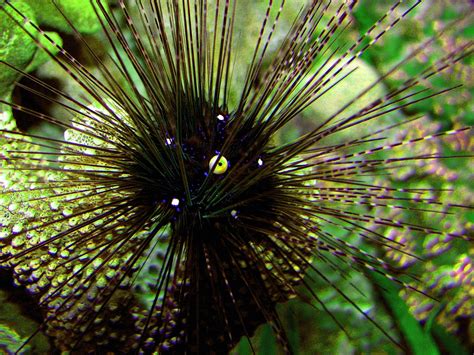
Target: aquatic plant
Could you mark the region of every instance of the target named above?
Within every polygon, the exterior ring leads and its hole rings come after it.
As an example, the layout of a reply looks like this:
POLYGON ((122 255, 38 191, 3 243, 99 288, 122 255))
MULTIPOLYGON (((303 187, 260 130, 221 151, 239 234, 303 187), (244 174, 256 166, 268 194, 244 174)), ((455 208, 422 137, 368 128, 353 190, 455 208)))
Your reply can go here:
POLYGON ((395 343, 399 341, 332 280, 333 273, 343 278, 350 269, 376 280, 378 275, 413 292, 421 292, 416 282, 380 251, 417 258, 392 233, 422 234, 458 240, 469 236, 409 218, 424 212, 442 217, 469 207, 462 203, 448 204, 441 199, 443 189, 412 187, 406 181, 406 165, 425 165, 452 155, 441 147, 427 151, 424 144, 469 133, 470 127, 457 127, 448 131, 434 130, 403 138, 404 128, 421 121, 421 117, 394 114, 457 88, 430 86, 430 81, 466 58, 472 52, 472 42, 460 43, 407 78, 399 77, 401 70, 431 49, 440 40, 463 28, 463 20, 446 26, 420 44, 374 82, 359 86, 359 91, 328 101, 329 96, 356 75, 358 60, 418 5, 397 2, 358 39, 345 38, 357 1, 308 1, 293 21, 284 18, 286 3, 267 3, 255 28, 248 26, 249 36, 235 36, 245 1, 116 1, 117 8, 108 9, 100 0, 91 2, 110 53, 100 56, 61 5, 57 9, 95 67, 90 69, 38 27, 13 0, 4 2, 4 16, 25 30, 78 87, 74 95, 37 79, 3 58, 1 66, 30 79, 42 88, 19 84, 26 92, 44 98, 62 109, 64 117, 48 114, 5 99, 0 102, 8 108, 2 116, 0 266, 12 272, 14 283, 25 287, 42 310, 43 327, 59 351, 228 352, 244 337, 251 337, 260 324, 270 323, 284 351, 290 352, 289 341, 275 306, 297 296, 321 307, 343 328, 341 322, 328 308, 314 282, 324 283, 395 343), (63 139, 18 130, 12 112, 28 113, 63 130, 63 139), (309 128, 286 141, 287 129, 294 120, 301 120, 311 105, 322 106, 330 102, 338 106, 305 122, 309 128), (383 86, 391 77, 400 80, 392 89, 383 86), (287 27, 288 32, 282 36, 278 26, 287 27))

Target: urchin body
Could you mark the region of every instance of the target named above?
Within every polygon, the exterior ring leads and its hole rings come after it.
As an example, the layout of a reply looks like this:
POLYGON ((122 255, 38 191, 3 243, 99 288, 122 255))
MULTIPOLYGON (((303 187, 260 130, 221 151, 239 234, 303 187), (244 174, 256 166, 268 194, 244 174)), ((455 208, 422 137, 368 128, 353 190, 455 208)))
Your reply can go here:
POLYGON ((207 352, 211 351, 224 352, 232 348, 242 336, 251 336, 259 325, 267 319, 277 319, 275 308, 276 304, 296 295, 294 287, 302 281, 302 273, 308 266, 314 243, 301 227, 297 234, 289 231, 300 224, 300 215, 288 215, 287 203, 298 205, 305 204, 296 194, 286 190, 279 175, 271 165, 276 157, 272 155, 267 139, 262 142, 259 127, 240 127, 237 118, 222 112, 208 112, 204 110, 201 121, 184 133, 171 128, 163 145, 159 146, 161 156, 171 158, 163 167, 132 176, 147 176, 143 179, 156 184, 142 184, 144 196, 153 196, 148 203, 151 209, 161 206, 158 219, 165 215, 169 219, 162 222, 170 226, 170 244, 183 249, 183 260, 174 268, 180 285, 173 287, 173 297, 180 312, 172 320, 176 327, 165 339, 155 339, 156 345, 161 344, 161 350, 207 352), (280 268, 267 267, 275 263, 276 259, 281 259, 280 268), (291 235, 293 240, 292 246, 284 249, 291 235), (184 169, 180 169, 177 161, 182 161, 184 169))

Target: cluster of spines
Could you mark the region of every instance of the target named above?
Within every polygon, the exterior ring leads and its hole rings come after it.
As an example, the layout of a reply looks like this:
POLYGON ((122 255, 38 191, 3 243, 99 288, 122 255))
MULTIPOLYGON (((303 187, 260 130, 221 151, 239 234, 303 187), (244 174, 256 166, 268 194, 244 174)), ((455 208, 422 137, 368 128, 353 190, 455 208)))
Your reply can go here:
MULTIPOLYGON (((351 149, 359 145, 371 143, 373 134, 340 145, 325 147, 323 143, 325 138, 348 128, 370 122, 379 117, 419 101, 444 92, 426 95, 405 103, 415 94, 424 94, 423 90, 400 97, 402 93, 413 88, 423 80, 448 67, 453 62, 460 60, 470 53, 472 44, 468 44, 431 66, 417 78, 409 80, 396 90, 374 101, 372 105, 352 116, 332 123, 350 104, 343 107, 337 114, 323 122, 314 130, 298 141, 267 152, 263 172, 268 171, 282 176, 283 190, 304 196, 307 200, 303 206, 289 206, 292 213, 307 217, 297 221, 313 232, 320 244, 317 253, 327 250, 342 261, 352 260, 363 269, 375 270, 394 280, 390 273, 382 271, 389 266, 383 260, 376 258, 323 231, 319 225, 333 224, 348 231, 354 232, 363 238, 386 244, 390 241, 374 232, 366 229, 361 223, 366 223, 436 234, 444 234, 434 229, 349 210, 340 210, 324 205, 331 204, 355 206, 360 205, 375 207, 392 207, 386 200, 401 201, 400 197, 394 197, 391 192, 402 192, 408 195, 419 190, 385 189, 389 194, 382 197, 377 194, 379 187, 365 182, 366 177, 388 169, 386 165, 410 160, 433 159, 441 156, 433 155, 368 160, 364 158, 381 151, 388 151, 440 136, 459 133, 464 129, 389 144, 353 153, 342 153, 347 149, 351 149), (315 189, 321 191, 328 190, 332 193, 315 193, 315 189), (333 191, 343 192, 339 198, 333 191), (308 186, 304 185, 309 181, 317 182, 308 186), (309 227, 310 223, 316 223, 318 227, 309 227), (339 186, 345 184, 344 191, 339 186), (325 158, 335 154, 339 156, 325 158)), ((341 5, 318 36, 306 43, 300 39, 316 34, 316 27, 312 21, 316 18, 318 23, 329 8, 329 3, 314 2, 309 5, 300 20, 295 23, 294 31, 283 47, 283 56, 277 55, 272 69, 257 86, 253 86, 262 70, 263 59, 282 10, 281 6, 265 41, 263 38, 272 7, 271 3, 261 28, 254 58, 243 91, 243 97, 238 106, 233 117, 235 128, 240 125, 257 126, 264 138, 259 138, 264 142, 312 102, 323 100, 325 92, 351 73, 343 74, 343 70, 379 39, 411 9, 391 23, 360 49, 357 49, 399 5, 399 0, 383 18, 331 65, 328 60, 310 79, 303 79, 315 57, 331 48, 331 39, 342 28, 354 3, 341 5), (306 89, 298 89, 301 83, 305 83, 306 89), (264 48, 259 53, 260 43, 264 48)), ((153 124, 139 121, 139 114, 149 118, 153 110, 135 86, 125 66, 122 73, 136 96, 137 102, 125 98, 125 94, 103 65, 98 62, 113 91, 104 86, 64 50, 59 49, 69 63, 63 67, 71 78, 81 84, 93 99, 97 100, 106 112, 99 113, 71 98, 65 97, 84 111, 78 111, 71 106, 64 106, 90 121, 86 124, 79 119, 76 125, 61 123, 62 126, 86 136, 112 144, 104 148, 101 143, 86 143, 62 142, 63 150, 58 153, 66 163, 62 166, 76 166, 65 171, 60 167, 55 168, 50 165, 54 160, 31 158, 27 164, 19 164, 24 155, 30 156, 41 153, 23 152, 19 150, 9 152, 8 160, 14 169, 27 171, 56 170, 65 174, 66 187, 83 184, 92 186, 100 181, 100 190, 91 187, 91 195, 99 198, 113 191, 116 182, 122 178, 125 182, 129 176, 122 176, 119 168, 87 161, 90 157, 80 158, 85 154, 82 148, 95 150, 93 158, 102 162, 108 159, 121 158, 114 148, 124 146, 95 132, 96 128, 106 134, 116 129, 123 137, 137 129, 157 129, 153 124), (117 105, 107 103, 98 93, 106 93, 114 102, 121 101, 121 108, 126 114, 116 112, 117 105), (114 124, 122 120, 121 126, 114 124)), ((193 78, 207 79, 192 71, 195 76, 185 77, 185 87, 202 99, 197 92, 206 92, 215 109, 227 102, 220 102, 221 94, 220 84, 223 74, 226 91, 228 87, 227 76, 220 71, 227 72, 230 60, 232 28, 232 17, 229 11, 230 1, 224 4, 222 35, 219 49, 227 53, 217 57, 218 64, 214 64, 215 54, 211 55, 211 68, 218 67, 217 72, 212 73, 208 91, 205 86, 206 79, 198 84, 193 78), (197 84, 201 90, 192 91, 197 84)), ((118 28, 114 27, 115 19, 107 15, 99 4, 98 12, 106 16, 103 25, 109 35, 115 34, 118 42, 127 51, 127 55, 145 84, 149 85, 147 92, 153 98, 152 90, 159 80, 148 81, 136 56, 129 48, 129 44, 118 28)), ((168 80, 174 71, 169 69, 160 72, 150 59, 148 49, 142 43, 133 20, 129 15, 124 1, 119 1, 126 19, 146 68, 158 76, 163 72, 168 74, 163 77, 168 80)), ((107 223, 112 231, 114 226, 126 226, 129 212, 134 210, 126 207, 127 196, 106 206, 111 209, 105 215, 107 223), (117 225, 112 221, 118 217, 117 225)), ((70 226, 52 238, 41 243, 40 247, 51 244, 88 225, 100 221, 100 217, 88 219, 78 227, 70 226)), ((75 217, 84 215, 86 211, 80 210, 75 214, 63 216, 15 234, 21 235, 34 230, 70 221, 75 217)), ((309 263, 309 258, 290 245, 287 250, 281 252, 282 257, 294 251, 301 259, 299 269, 316 268, 309 263)), ((178 66, 183 73, 188 73, 193 63, 199 62, 199 57, 188 58, 177 55, 184 62, 178 66)), ((110 247, 116 251, 126 243, 132 243, 126 236, 119 244, 115 241, 102 244, 104 248, 110 247)), ((164 125, 166 133, 159 132, 158 137, 165 141, 166 134, 179 131, 166 121, 160 128, 164 125)), ((2 130, 7 137, 16 134, 21 138, 10 138, 20 144, 25 141, 24 137, 41 138, 2 130)), ((40 248, 35 246, 11 256, 11 260, 25 256, 40 248)), ((222 150, 225 154, 238 130, 234 128, 222 150)), ((141 22, 147 27, 147 11, 140 1, 141 22)), ((35 142, 30 143, 39 147, 51 145, 55 140, 47 139, 46 144, 35 142)), ((186 42, 199 52, 199 40, 186 42)), ((59 123, 54 119, 38 113, 38 117, 54 123, 59 123)), ((62 182, 58 181, 44 188, 53 190, 62 182)), ((120 185, 116 192, 127 189, 127 184, 120 185)), ((157 12, 161 6, 155 1, 152 6, 157 12)), ((133 216, 133 220, 146 222, 145 218, 133 216)), ((103 233, 98 230, 91 235, 99 238, 103 233)), ((76 198, 77 201, 91 197, 85 194, 76 198)), ((144 253, 146 243, 142 243, 138 249, 144 253)), ((275 235, 267 237, 271 242, 279 238, 275 235)), ((18 203, 35 202, 34 197, 18 203)), ((21 110, 29 109, 13 105, 12 109, 21 110)), ((179 162, 181 172, 185 177, 183 163, 179 162)), ((169 269, 161 275, 170 278, 169 269)), ((186 100, 185 92, 180 92, 181 99, 186 100)), ((174 57, 168 56, 168 63, 173 63, 174 57)), ((423 50, 429 45, 429 41, 418 50, 423 50)), ((430 199, 431 204, 441 204, 436 200, 430 199)), ((174 11, 179 11, 178 5, 173 3, 174 11)), ((411 209, 402 205, 395 205, 401 209, 411 209)), ((62 195, 76 194, 72 192, 62 192, 62 195)), ((109 36, 112 45, 117 42, 109 36)), ((230 173, 229 184, 234 182, 230 173)), ((37 199, 50 199, 49 195, 37 199)), ((140 230, 134 227, 127 232, 140 230)), ((124 274, 131 273, 131 266, 124 274)), ((86 212, 95 212, 93 207, 86 212)), ((241 221, 250 217, 241 216, 241 221)), ((415 51, 407 60, 419 52, 415 51)), ((65 283, 58 284, 58 290, 65 283)), ((299 275, 296 280, 303 282, 299 275)), ((164 94, 172 94, 164 89, 164 94)), ((79 272, 74 272, 73 276, 78 276, 79 272)), ((208 273, 216 273, 211 269, 208 273)), ((175 85, 181 87, 181 82, 175 85)), ((82 244, 86 239, 76 244, 82 244)))

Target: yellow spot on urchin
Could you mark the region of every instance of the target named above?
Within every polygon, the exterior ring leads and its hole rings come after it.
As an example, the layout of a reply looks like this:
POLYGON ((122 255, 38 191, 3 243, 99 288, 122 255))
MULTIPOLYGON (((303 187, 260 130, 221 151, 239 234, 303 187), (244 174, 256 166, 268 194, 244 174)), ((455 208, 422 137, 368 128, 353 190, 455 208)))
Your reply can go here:
POLYGON ((209 168, 211 172, 217 175, 223 174, 227 171, 229 164, 227 160, 224 156, 220 156, 220 158, 219 159, 219 155, 214 155, 210 160, 209 164, 209 168))

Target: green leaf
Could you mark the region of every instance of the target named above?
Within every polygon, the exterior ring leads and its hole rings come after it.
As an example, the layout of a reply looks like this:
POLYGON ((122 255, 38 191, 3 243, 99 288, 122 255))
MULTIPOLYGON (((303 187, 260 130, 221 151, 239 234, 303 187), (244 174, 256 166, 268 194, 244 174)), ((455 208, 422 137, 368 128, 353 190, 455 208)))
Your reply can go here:
POLYGON ((399 295, 399 289, 394 283, 394 282, 379 274, 371 272, 370 277, 379 288, 380 293, 385 301, 393 317, 402 336, 409 347, 410 353, 417 354, 431 354, 435 355, 440 353, 436 344, 430 334, 424 331, 419 323, 411 314, 405 302, 399 295))
POLYGON ((277 344, 275 336, 272 329, 270 325, 267 324, 262 327, 262 331, 261 336, 259 347, 259 354, 266 355, 270 355, 277 354, 277 344))
POLYGON ((446 302, 440 303, 437 307, 432 310, 429 316, 426 321, 424 328, 426 332, 431 333, 431 331, 433 327, 435 324, 435 320, 437 317, 443 310, 446 306, 446 302))

